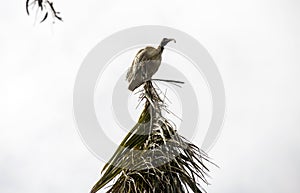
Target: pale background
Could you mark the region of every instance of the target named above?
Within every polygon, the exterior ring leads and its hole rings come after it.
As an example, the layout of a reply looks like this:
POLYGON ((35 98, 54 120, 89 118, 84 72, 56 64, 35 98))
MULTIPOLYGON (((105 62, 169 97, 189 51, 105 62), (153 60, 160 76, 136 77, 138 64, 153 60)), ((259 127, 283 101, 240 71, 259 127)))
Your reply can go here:
POLYGON ((52 26, 46 23, 33 26, 33 17, 26 17, 25 0, 2 1, 0 12, 1 27, 0 36, 0 118, 0 192, 10 193, 21 192, 40 193, 66 192, 79 193, 88 192, 100 176, 100 170, 104 164, 98 160, 86 149, 77 132, 72 109, 72 94, 75 77, 82 60, 94 45, 112 33, 129 27, 148 24, 164 25, 176 28, 186 32, 199 40, 208 50, 217 64, 225 84, 227 103, 227 113, 223 131, 217 143, 209 153, 221 168, 212 170, 208 192, 215 193, 298 193, 300 189, 299 181, 300 177, 300 125, 299 121, 300 111, 299 72, 300 74, 300 22, 300 1, 294 0, 212 0, 208 1, 196 0, 183 1, 175 0, 160 0, 143 1, 139 0, 55 1, 56 9, 61 11, 65 22, 52 26))

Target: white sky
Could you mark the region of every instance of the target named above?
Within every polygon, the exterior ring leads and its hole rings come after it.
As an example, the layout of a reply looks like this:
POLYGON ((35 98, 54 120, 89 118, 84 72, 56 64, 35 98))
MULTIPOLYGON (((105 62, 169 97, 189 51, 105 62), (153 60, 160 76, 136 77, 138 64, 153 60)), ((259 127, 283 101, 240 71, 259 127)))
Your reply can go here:
POLYGON ((207 48, 217 64, 224 81, 227 99, 227 113, 223 131, 215 147, 210 151, 210 155, 221 168, 212 170, 208 191, 216 193, 246 193, 250 192, 277 193, 298 193, 300 188, 299 182, 300 174, 299 137, 300 95, 299 88, 300 58, 299 54, 300 48, 300 2, 296 0, 213 0, 207 1, 197 0, 181 1, 177 0, 151 1, 132 0, 90 1, 54 1, 57 10, 62 12, 64 23, 58 23, 52 27, 47 23, 33 26, 33 17, 26 17, 25 0, 3 1, 0 10, 1 29, 0 34, 0 132, 0 192, 10 193, 21 192, 39 193, 66 192, 79 193, 88 192, 100 176, 100 169, 104 165, 86 149, 79 136, 73 119, 72 104, 73 86, 77 71, 84 57, 98 42, 112 33, 129 27, 148 24, 166 25, 186 32, 196 38, 207 48))

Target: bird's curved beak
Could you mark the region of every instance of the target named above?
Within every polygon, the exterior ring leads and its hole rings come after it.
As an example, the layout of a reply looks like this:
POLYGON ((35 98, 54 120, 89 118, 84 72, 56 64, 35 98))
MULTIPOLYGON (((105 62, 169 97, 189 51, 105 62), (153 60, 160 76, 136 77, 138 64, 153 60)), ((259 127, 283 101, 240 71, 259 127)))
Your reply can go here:
POLYGON ((172 39, 168 39, 168 43, 172 41, 175 43, 176 43, 176 40, 171 38, 172 39))

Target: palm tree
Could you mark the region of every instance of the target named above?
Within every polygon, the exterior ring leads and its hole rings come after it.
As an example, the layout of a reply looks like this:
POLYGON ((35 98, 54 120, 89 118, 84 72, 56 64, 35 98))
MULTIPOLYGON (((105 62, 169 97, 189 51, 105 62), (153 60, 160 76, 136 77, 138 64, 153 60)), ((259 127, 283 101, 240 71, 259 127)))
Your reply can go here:
POLYGON ((169 120, 163 117, 161 112, 167 110, 164 102, 156 91, 160 88, 154 86, 151 79, 145 80, 143 88, 140 95, 140 100, 145 100, 144 109, 140 116, 138 121, 124 139, 112 157, 102 170, 102 176, 92 189, 90 193, 95 193, 106 185, 112 180, 115 179, 114 183, 106 193, 180 193, 189 192, 200 193, 205 192, 201 183, 208 184, 206 178, 209 170, 206 166, 206 163, 213 163, 209 161, 207 154, 179 134, 169 120))

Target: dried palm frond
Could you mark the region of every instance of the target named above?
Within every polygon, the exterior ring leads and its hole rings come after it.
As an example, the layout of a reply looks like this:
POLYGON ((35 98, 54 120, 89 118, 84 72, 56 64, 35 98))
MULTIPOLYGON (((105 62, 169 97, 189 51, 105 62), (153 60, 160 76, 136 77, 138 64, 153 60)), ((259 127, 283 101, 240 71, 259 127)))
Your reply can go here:
POLYGON ((205 192, 201 183, 208 184, 206 178, 209 170, 206 166, 205 162, 210 163, 208 156, 195 145, 190 142, 183 137, 179 135, 167 119, 162 116, 161 111, 165 106, 152 84, 150 80, 144 84, 144 91, 141 97, 146 100, 144 109, 137 123, 124 139, 112 157, 104 167, 102 171, 102 176, 92 189, 90 193, 94 193, 102 188, 113 179, 117 179, 107 192, 112 193, 182 193, 189 192, 200 193, 205 192))

